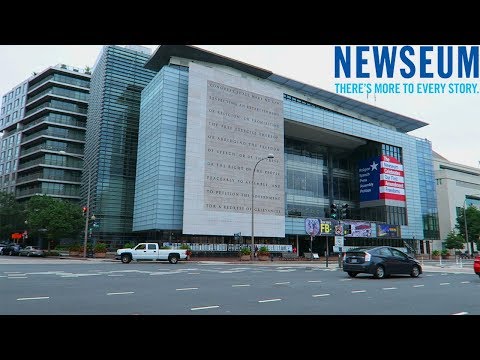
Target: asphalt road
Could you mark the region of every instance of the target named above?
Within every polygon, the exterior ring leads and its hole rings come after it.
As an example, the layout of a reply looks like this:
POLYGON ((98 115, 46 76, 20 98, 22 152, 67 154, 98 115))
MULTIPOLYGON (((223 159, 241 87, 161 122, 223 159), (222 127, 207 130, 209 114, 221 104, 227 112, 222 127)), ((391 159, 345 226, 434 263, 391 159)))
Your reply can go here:
POLYGON ((480 304, 476 301, 480 296, 480 278, 472 273, 427 271, 418 278, 399 276, 383 279, 374 279, 367 275, 359 275, 353 279, 336 267, 327 268, 304 265, 272 264, 263 266, 258 264, 207 264, 184 262, 173 265, 168 263, 137 263, 125 264, 109 262, 83 262, 79 263, 23 262, 16 264, 0 264, 0 315, 339 315, 480 315, 480 304))

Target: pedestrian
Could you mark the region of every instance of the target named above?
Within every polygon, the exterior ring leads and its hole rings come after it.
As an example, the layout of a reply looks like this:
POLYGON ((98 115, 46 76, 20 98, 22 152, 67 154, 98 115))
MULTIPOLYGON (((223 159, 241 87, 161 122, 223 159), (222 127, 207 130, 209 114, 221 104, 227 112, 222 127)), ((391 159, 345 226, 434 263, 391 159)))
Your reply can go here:
POLYGON ((255 246, 254 253, 254 257, 257 257, 258 250, 258 246, 255 246))
POLYGON ((297 251, 297 249, 294 245, 293 249, 293 253, 295 253, 296 255, 297 251))

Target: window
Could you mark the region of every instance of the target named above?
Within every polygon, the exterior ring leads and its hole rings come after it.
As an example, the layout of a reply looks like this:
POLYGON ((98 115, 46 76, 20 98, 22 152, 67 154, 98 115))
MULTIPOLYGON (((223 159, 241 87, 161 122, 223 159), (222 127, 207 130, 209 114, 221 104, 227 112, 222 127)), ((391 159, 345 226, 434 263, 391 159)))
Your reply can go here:
POLYGON ((21 89, 20 85, 17 89, 16 87, 15 94, 16 95, 18 95, 20 93, 21 89))
POLYGON ((383 256, 392 256, 392 254, 389 248, 382 248, 379 250, 379 254, 383 256))
POLYGON ((156 244, 148 244, 148 249, 151 250, 156 250, 156 246, 157 248, 156 244))
POLYGON ((408 257, 402 252, 396 249, 391 249, 392 252, 395 257, 404 258, 408 257))
POLYGON ((7 112, 11 110, 12 109, 12 105, 10 102, 7 106, 7 112))
POLYGON ((18 111, 15 111, 12 116, 12 120, 16 120, 14 119, 18 118, 18 111))
POLYGON ((139 245, 134 249, 139 250, 144 250, 146 249, 146 245, 145 244, 141 244, 139 245))
POLYGON ((20 99, 16 99, 14 102, 14 108, 18 107, 20 102, 20 99))

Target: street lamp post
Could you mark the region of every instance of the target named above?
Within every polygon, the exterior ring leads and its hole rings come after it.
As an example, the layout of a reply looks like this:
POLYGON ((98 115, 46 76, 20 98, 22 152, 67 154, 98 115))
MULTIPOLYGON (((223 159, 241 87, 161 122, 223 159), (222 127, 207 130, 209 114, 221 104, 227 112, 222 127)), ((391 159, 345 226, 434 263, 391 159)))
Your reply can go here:
POLYGON ((254 180, 256 168, 259 163, 264 160, 274 158, 274 154, 268 154, 268 156, 257 161, 257 162, 254 167, 252 175, 252 188, 251 195, 252 193, 251 206, 251 259, 253 262, 255 253, 254 236, 254 180))
POLYGON ((471 256, 471 251, 468 236, 467 222, 466 215, 466 203, 467 197, 465 196, 463 207, 464 220, 465 234, 465 238, 467 249, 469 256, 471 256))
MULTIPOLYGON (((85 215, 84 241, 83 246, 83 257, 87 259, 87 250, 88 232, 89 214, 90 210, 90 206, 91 184, 91 172, 90 168, 87 163, 88 178, 87 197, 86 209, 87 207, 87 212, 85 215)), ((80 155, 70 154, 68 155, 74 157, 84 160, 84 156, 80 155)), ((66 152, 62 150, 63 151, 59 151, 59 153, 64 154, 66 154, 66 152)))

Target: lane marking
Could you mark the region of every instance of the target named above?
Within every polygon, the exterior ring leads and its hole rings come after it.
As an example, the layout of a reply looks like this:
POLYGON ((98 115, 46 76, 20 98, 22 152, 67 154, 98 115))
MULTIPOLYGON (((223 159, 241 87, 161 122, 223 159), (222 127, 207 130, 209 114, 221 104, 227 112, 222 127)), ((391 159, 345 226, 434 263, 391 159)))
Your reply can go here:
POLYGON ((395 287, 388 287, 386 288, 382 288, 382 290, 394 290, 398 288, 395 287))
POLYGON ((175 289, 178 291, 191 290, 198 290, 198 288, 196 287, 192 287, 188 288, 179 288, 175 289))
POLYGON ((441 283, 438 285, 447 285, 451 284, 448 282, 446 283, 441 283))
POLYGON ((351 291, 351 293, 363 293, 367 291, 365 290, 355 290, 351 291))
POLYGON ((117 292, 107 293, 107 295, 120 295, 131 294, 135 293, 132 291, 128 292, 117 292))
POLYGON ((346 279, 340 279, 340 281, 350 281, 353 279, 348 278, 346 279))
POLYGON ((17 301, 30 300, 37 300, 48 299, 51 297, 46 296, 48 297, 37 297, 21 298, 17 298, 17 301))
POLYGON ((191 273, 186 273, 192 275, 201 274, 198 272, 189 272, 191 273))
POLYGON ((312 297, 322 297, 331 295, 328 293, 326 294, 322 294, 312 295, 312 297))
POLYGON ((232 285, 232 287, 248 287, 251 285, 249 284, 239 284, 235 285, 232 285))
POLYGON ((28 277, 24 276, 9 276, 6 278, 11 279, 25 279, 28 277))
POLYGON ((413 285, 413 287, 422 287, 426 286, 422 284, 420 285, 413 285))
POLYGON ((209 309, 218 308, 220 307, 218 306, 205 306, 203 307, 197 307, 189 309, 192 311, 199 310, 209 309))
POLYGON ((321 280, 311 280, 306 282, 313 283, 319 283, 323 281, 321 280))
POLYGON ((286 281, 288 282, 279 282, 275 283, 276 285, 289 284, 290 284, 290 281, 286 281))
POLYGON ((470 283, 470 281, 462 281, 461 283, 463 284, 464 283, 470 283))
POLYGON ((433 274, 429 274, 425 275, 428 277, 435 276, 433 274))
POLYGON ((111 274, 106 276, 113 277, 121 277, 125 275, 122 274, 111 274))
POLYGON ((453 315, 466 315, 469 313, 467 312, 461 312, 452 314, 453 315))
POLYGON ((283 299, 278 298, 277 299, 273 299, 261 300, 257 301, 260 303, 273 302, 280 301, 283 299))

